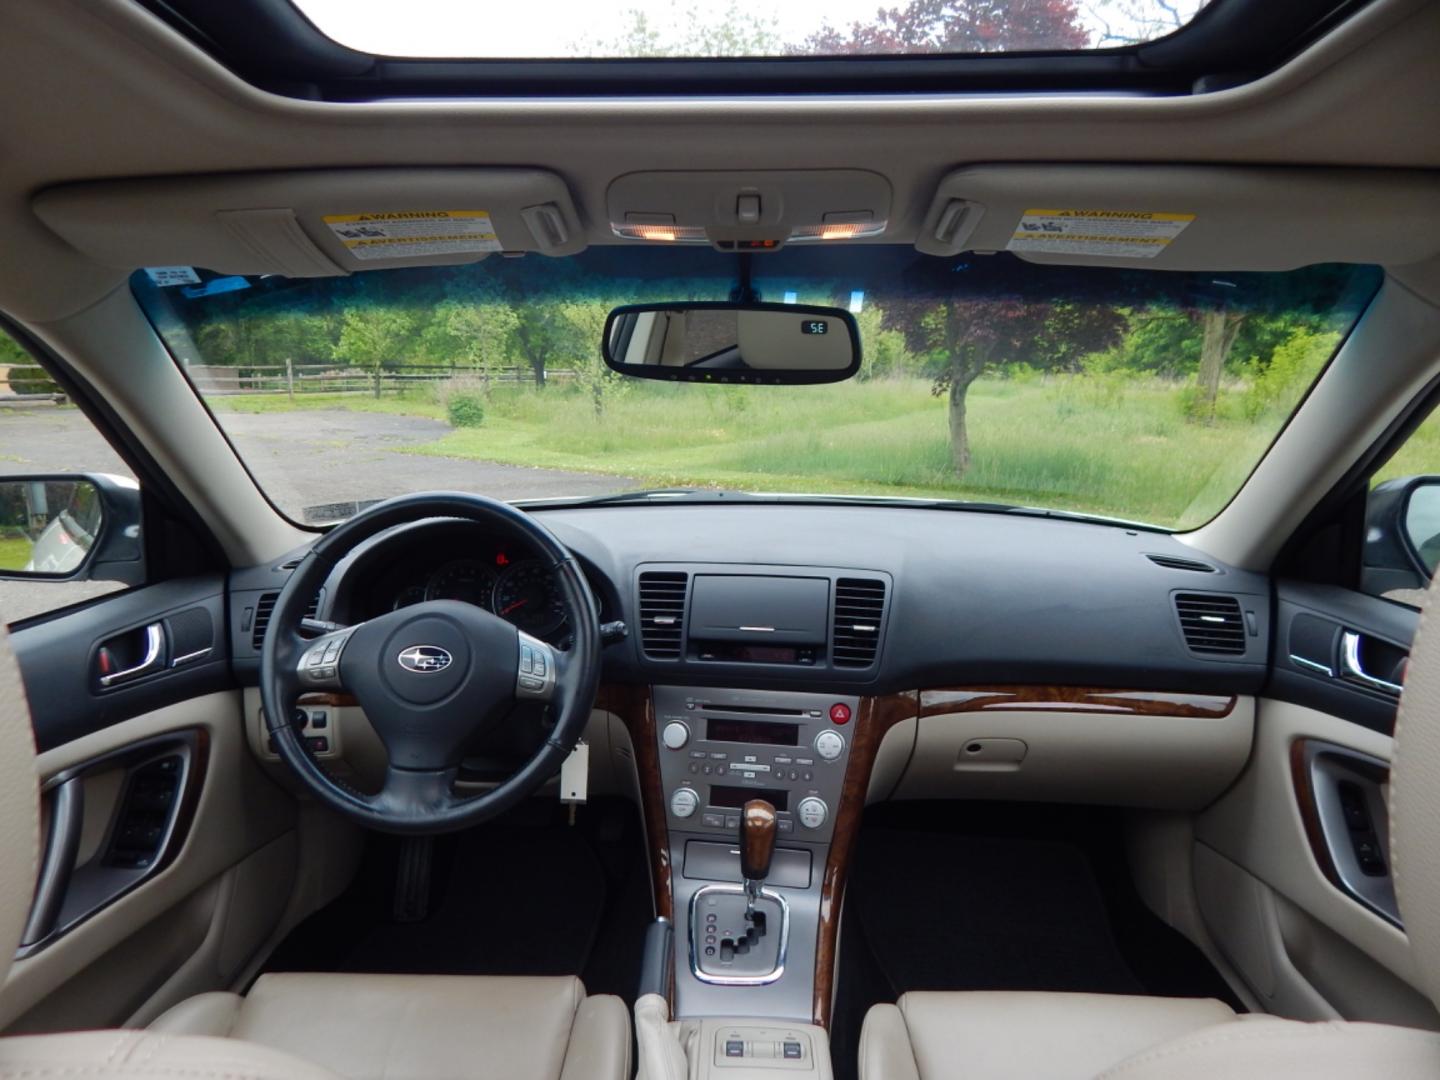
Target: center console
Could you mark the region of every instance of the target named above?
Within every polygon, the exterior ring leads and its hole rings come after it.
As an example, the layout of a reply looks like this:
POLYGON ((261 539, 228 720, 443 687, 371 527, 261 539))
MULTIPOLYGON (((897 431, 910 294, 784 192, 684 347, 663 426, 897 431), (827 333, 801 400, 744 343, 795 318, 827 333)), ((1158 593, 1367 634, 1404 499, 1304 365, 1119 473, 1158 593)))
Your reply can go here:
POLYGON ((665 800, 676 917, 675 996, 677 1016, 751 1015, 808 1022, 812 1011, 821 883, 849 756, 851 727, 860 699, 836 694, 656 686, 653 693, 661 781, 665 800), (764 886, 749 914, 741 873, 740 828, 744 806, 760 799, 775 809, 775 844, 764 886))

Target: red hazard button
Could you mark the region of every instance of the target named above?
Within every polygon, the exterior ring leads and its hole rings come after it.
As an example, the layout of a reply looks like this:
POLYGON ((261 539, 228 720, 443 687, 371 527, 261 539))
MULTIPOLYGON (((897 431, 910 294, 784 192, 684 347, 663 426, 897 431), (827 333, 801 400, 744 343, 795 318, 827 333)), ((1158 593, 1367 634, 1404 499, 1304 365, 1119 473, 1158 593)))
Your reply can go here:
POLYGON ((837 703, 832 705, 829 711, 829 717, 832 723, 839 725, 843 725, 849 722, 852 715, 850 707, 846 704, 842 703, 837 703))

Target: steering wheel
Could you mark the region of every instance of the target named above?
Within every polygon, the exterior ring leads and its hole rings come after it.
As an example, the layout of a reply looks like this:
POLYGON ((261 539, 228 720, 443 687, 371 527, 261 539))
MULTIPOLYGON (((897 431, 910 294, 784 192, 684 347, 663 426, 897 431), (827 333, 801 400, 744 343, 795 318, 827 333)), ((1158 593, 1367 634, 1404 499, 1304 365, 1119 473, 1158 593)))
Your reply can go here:
POLYGON ((558 771, 584 729, 596 694, 600 670, 601 640, 595 599, 573 555, 539 521, 508 504, 464 492, 431 492, 393 498, 377 504, 326 533, 293 572, 274 607, 262 650, 260 680, 266 725, 279 755, 322 802, 369 827, 393 833, 426 834, 458 830, 490 819, 527 797, 558 771), (394 526, 428 518, 458 518, 519 533, 537 549, 557 579, 574 640, 562 653, 482 608, 452 600, 427 601, 309 639, 298 634, 306 607, 339 561, 363 542, 394 526), (300 695, 316 691, 346 691, 356 698, 389 754, 384 784, 376 794, 363 793, 329 775, 308 752, 290 721, 300 695), (555 725, 533 755, 512 775, 487 792, 462 798, 452 790, 466 745, 519 702, 549 703, 555 725))

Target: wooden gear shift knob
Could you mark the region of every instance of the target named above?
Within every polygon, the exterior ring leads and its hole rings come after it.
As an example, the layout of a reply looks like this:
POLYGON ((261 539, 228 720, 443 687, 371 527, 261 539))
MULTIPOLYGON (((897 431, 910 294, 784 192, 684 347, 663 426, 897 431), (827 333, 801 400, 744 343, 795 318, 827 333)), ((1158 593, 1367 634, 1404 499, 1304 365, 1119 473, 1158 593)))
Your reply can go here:
POLYGON ((756 799, 746 803, 743 808, 740 832, 741 869, 743 878, 750 881, 763 881, 770 871, 778 825, 777 813, 773 805, 766 800, 756 799))

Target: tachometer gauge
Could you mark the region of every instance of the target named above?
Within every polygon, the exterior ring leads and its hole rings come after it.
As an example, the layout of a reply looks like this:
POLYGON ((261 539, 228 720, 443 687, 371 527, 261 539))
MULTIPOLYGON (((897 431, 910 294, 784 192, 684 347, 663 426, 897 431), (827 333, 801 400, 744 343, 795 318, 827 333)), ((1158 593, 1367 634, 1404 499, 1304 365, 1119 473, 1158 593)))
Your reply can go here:
POLYGON ((392 610, 397 610, 426 601, 426 588, 422 585, 411 585, 403 588, 396 594, 392 604, 392 610))
POLYGON ((516 563, 502 573, 495 587, 493 611, 528 633, 540 636, 553 632, 564 622, 566 613, 563 597, 553 571, 538 561, 530 560, 516 563))
POLYGON ((495 572, 482 562, 467 559, 449 562, 440 567, 430 578, 426 586, 425 597, 427 601, 446 599, 460 601, 488 609, 496 582, 495 572))

